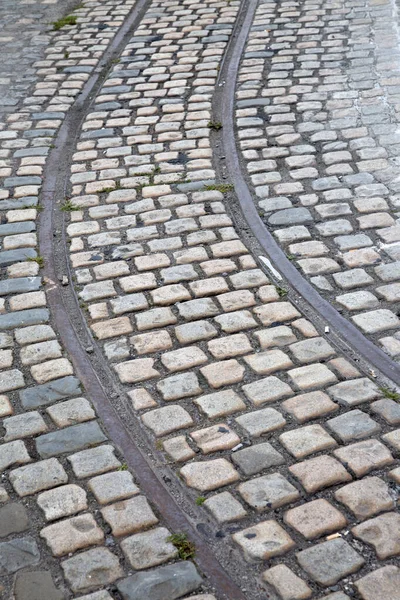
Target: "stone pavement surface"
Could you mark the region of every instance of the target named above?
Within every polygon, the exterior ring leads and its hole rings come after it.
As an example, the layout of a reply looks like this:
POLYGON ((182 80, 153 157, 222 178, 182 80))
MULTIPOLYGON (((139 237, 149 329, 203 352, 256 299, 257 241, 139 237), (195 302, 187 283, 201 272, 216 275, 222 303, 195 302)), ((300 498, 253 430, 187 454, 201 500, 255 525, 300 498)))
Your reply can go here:
MULTIPOLYGON (((400 395, 360 370, 330 342, 268 278, 242 240, 229 213, 229 196, 215 177, 212 100, 220 67, 241 8, 239 1, 153 0, 98 92, 83 121, 68 174, 67 198, 55 198, 64 215, 73 285, 94 340, 127 396, 132 416, 141 424, 153 453, 164 459, 196 512, 209 515, 216 539, 231 549, 232 563, 246 561, 247 576, 236 581, 248 599, 400 600, 400 518, 397 507, 400 484, 400 395)), ((172 529, 145 496, 103 427, 74 372, 73 357, 67 355, 45 302, 49 282, 43 281, 36 232, 40 219, 40 191, 43 169, 57 130, 134 3, 126 0, 90 0, 77 9, 77 23, 52 34, 44 55, 33 64, 38 81, 16 110, 5 118, 0 135, 3 185, 1 195, 0 409, 2 420, 0 511, 0 574, 4 599, 165 600, 184 599, 223 600, 191 561, 182 561, 169 538, 172 529)), ((272 76, 268 36, 277 30, 272 65, 286 63, 298 33, 300 51, 349 39, 345 6, 339 0, 320 9, 317 3, 260 3, 238 81, 238 142, 248 163, 256 196, 269 203, 266 185, 278 186, 288 167, 270 165, 302 144, 286 112, 286 106, 302 107, 295 90, 286 89, 280 67, 278 102, 269 93, 272 76), (267 113, 272 115, 266 143, 261 122, 267 113)), ((276 215, 287 208, 310 211, 313 203, 292 208, 293 197, 306 196, 301 189, 274 188, 276 215)), ((293 227, 316 237, 307 221, 281 223, 279 230, 295 235, 293 227)), ((298 94, 313 93, 301 79, 315 76, 296 72, 298 94)), ((312 128, 315 123, 306 106, 305 123, 312 128)), ((353 8, 356 15, 365 4, 357 2, 353 8)), ((326 152, 318 146, 318 165, 326 152)), ((304 71, 320 68, 305 64, 304 71)), ((330 214, 322 218, 330 226, 330 214)))
POLYGON ((250 184, 254 187, 256 204, 265 223, 302 274, 348 318, 397 361, 400 355, 400 338, 398 308, 400 297, 400 139, 398 130, 400 91, 400 58, 397 10, 393 0, 339 0, 330 2, 260 2, 243 57, 238 79, 236 120, 238 140, 250 184))

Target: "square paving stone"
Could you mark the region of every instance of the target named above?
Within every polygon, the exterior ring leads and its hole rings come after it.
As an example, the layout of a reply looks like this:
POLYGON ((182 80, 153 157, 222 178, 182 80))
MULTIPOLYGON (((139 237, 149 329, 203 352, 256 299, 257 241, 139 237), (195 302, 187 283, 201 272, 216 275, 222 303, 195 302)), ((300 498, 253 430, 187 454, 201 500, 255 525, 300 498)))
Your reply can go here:
POLYGON ((336 531, 346 526, 347 520, 341 512, 324 499, 318 499, 287 511, 284 516, 284 521, 289 525, 298 531, 307 539, 312 539, 331 532, 336 531))
POLYGON ((54 520, 62 517, 71 515, 86 509, 87 507, 87 500, 85 490, 74 484, 62 486, 42 493, 37 497, 37 503, 44 513, 47 521, 54 520))
POLYGON ((174 404, 175 405, 166 406, 147 412, 141 416, 143 422, 157 437, 162 436, 177 430, 193 425, 193 420, 189 413, 182 407, 174 404))
POLYGON ((296 360, 297 360, 301 363, 309 363, 318 361, 332 356, 336 354, 335 350, 332 347, 323 337, 316 337, 314 338, 294 343, 289 346, 290 351, 292 352, 296 360))
POLYGON ((161 527, 145 532, 136 534, 130 537, 124 539, 121 543, 121 547, 129 562, 135 570, 146 569, 150 567, 156 566, 173 558, 177 555, 177 550, 173 544, 166 539, 172 534, 165 528, 161 527))
POLYGON ((203 454, 208 454, 213 452, 231 449, 240 443, 240 439, 235 432, 231 430, 228 426, 222 423, 200 430, 191 433, 190 436, 201 450, 203 454))
POLYGON ((296 488, 291 484, 279 473, 275 473, 267 475, 244 482, 238 486, 238 490, 243 498, 247 503, 258 511, 262 511, 266 509, 274 509, 294 501, 298 498, 300 494, 296 488))
POLYGON ((187 485, 200 491, 210 491, 237 481, 240 478, 237 472, 229 461, 222 458, 213 460, 200 462, 193 462, 188 464, 181 468, 180 472, 184 480, 187 485))
POLYGON ((301 367, 299 367, 288 371, 288 374, 294 384, 302 390, 306 390, 314 388, 322 387, 328 384, 337 382, 337 379, 333 372, 328 369, 325 365, 318 363, 301 367))
POLYGON ((364 438, 378 433, 381 429, 380 425, 370 418, 368 414, 356 409, 334 418, 327 421, 326 425, 333 433, 339 437, 342 442, 347 442, 364 438))
POLYGON ((285 460, 283 456, 268 442, 255 445, 236 452, 232 453, 231 458, 234 463, 242 470, 245 475, 253 475, 272 466, 284 464, 285 460))
POLYGON ((320 425, 309 425, 304 427, 292 430, 284 433, 279 436, 279 439, 282 445, 296 458, 302 458, 319 451, 331 448, 338 446, 336 442, 320 425))
POLYGON ((95 448, 81 451, 66 458, 71 463, 75 476, 81 479, 88 477, 118 468, 121 464, 114 454, 114 448, 110 445, 103 445, 95 448))
POLYGON ((11 574, 23 568, 37 565, 40 561, 40 551, 35 540, 31 536, 18 538, 0 543, 0 575, 6 575, 11 574))
POLYGON ((10 481, 19 496, 25 496, 33 494, 39 491, 49 489, 68 482, 68 476, 61 464, 56 458, 46 460, 37 462, 33 464, 20 467, 12 471, 9 476, 10 481))
POLYGON ((246 560, 253 562, 259 560, 267 560, 275 556, 280 556, 286 553, 295 547, 295 543, 283 528, 274 520, 265 521, 236 533, 232 536, 235 542, 240 546, 244 553, 246 560))
POLYGON ((330 456, 322 455, 293 465, 289 467, 289 471, 299 480, 306 491, 312 493, 324 488, 343 482, 351 481, 352 477, 339 462, 330 456))
POLYGON ((388 565, 377 570, 367 575, 359 580, 355 584, 362 599, 363 600, 377 600, 378 598, 386 600, 399 600, 400 578, 400 569, 393 565, 388 565))
POLYGON ((8 442, 15 439, 34 436, 40 433, 47 431, 47 426, 41 415, 36 411, 33 411, 13 416, 3 420, 3 425, 6 430, 4 441, 8 442))
POLYGON ((117 588, 124 600, 175 600, 198 589, 202 583, 202 580, 196 569, 195 565, 189 561, 185 561, 157 568, 153 570, 135 574, 117 583, 117 588))
POLYGON ((360 477, 375 469, 381 468, 394 462, 394 458, 388 449, 382 443, 374 439, 360 442, 335 450, 334 454, 345 466, 350 468, 358 477, 360 477))
POLYGON ((248 514, 239 501, 228 492, 224 492, 212 496, 204 502, 204 506, 212 513, 214 517, 219 523, 231 522, 245 517, 248 514))
POLYGON ((245 361, 254 372, 258 374, 269 374, 281 370, 285 370, 293 366, 292 362, 285 353, 278 349, 261 352, 244 357, 245 361))
POLYGON ((136 497, 121 501, 101 509, 103 517, 111 527, 113 535, 117 536, 126 535, 131 533, 135 533, 143 529, 148 529, 149 527, 158 523, 158 519, 154 514, 146 498, 142 496, 136 497))
POLYGON ((285 565, 279 564, 263 572, 263 580, 267 582, 279 595, 282 600, 305 600, 311 597, 312 592, 305 582, 296 575, 285 565))
POLYGON ((107 549, 102 547, 84 552, 65 560, 61 564, 65 577, 74 592, 84 592, 100 586, 104 587, 115 581, 123 576, 123 572, 120 566, 118 558, 107 549))
POLYGON ((325 390, 332 396, 334 400, 345 406, 352 406, 373 400, 381 395, 381 393, 377 385, 367 378, 361 378, 348 381, 344 381, 325 390))
POLYGON ((236 418, 236 422, 247 431, 250 436, 255 437, 259 437, 265 433, 284 427, 286 421, 279 411, 272 408, 265 408, 260 410, 248 413, 236 418))
POLYGON ((100 504, 105 504, 119 500, 122 500, 138 494, 140 491, 133 481, 132 475, 127 471, 116 471, 111 473, 107 473, 93 478, 88 481, 88 486, 100 504))
POLYGON ((27 529, 29 524, 27 511, 22 504, 14 503, 8 503, 0 508, 0 538, 4 538, 13 533, 19 533, 27 529))
POLYGON ((395 425, 400 423, 400 406, 399 402, 386 398, 376 401, 371 404, 371 411, 380 416, 391 425, 395 425))
POLYGON ((362 480, 351 483, 341 488, 335 492, 335 498, 344 505, 360 520, 365 519, 386 510, 391 510, 395 508, 395 504, 387 485, 383 480, 377 477, 367 477, 362 480))
POLYGON ((104 538, 104 534, 96 522, 91 514, 83 514, 71 518, 63 520, 48 526, 41 530, 40 534, 46 541, 54 556, 60 556, 74 552, 79 549, 92 545, 98 544, 102 542, 104 538))
POLYGON ((379 559, 383 559, 400 554, 400 514, 392 512, 384 514, 358 525, 351 530, 354 536, 369 544, 373 545, 379 559))
POLYGON ((315 391, 299 395, 284 401, 281 406, 290 414, 294 416, 301 424, 312 419, 318 418, 335 411, 338 410, 338 406, 333 402, 332 402, 327 394, 319 391, 315 391))
POLYGON ((194 402, 208 418, 219 418, 236 412, 240 412, 246 409, 246 405, 237 393, 232 390, 225 390, 220 392, 216 392, 212 394, 205 395, 195 399, 194 402))
POLYGON ((57 589, 53 581, 50 573, 46 571, 36 571, 34 572, 19 572, 16 576, 14 586, 14 598, 17 600, 62 600, 66 597, 63 592, 57 589))
POLYGON ((324 586, 330 586, 335 584, 342 578, 359 570, 365 562, 363 558, 346 542, 342 539, 334 539, 317 545, 302 551, 297 554, 297 559, 301 567, 318 583, 324 586))
POLYGON ((217 388, 236 383, 242 381, 246 369, 235 359, 231 359, 214 363, 201 368, 200 371, 212 388, 217 388))
POLYGON ((272 402, 281 398, 292 395, 293 391, 289 385, 278 378, 274 376, 271 376, 243 386, 242 389, 247 398, 257 406, 268 402, 272 402))

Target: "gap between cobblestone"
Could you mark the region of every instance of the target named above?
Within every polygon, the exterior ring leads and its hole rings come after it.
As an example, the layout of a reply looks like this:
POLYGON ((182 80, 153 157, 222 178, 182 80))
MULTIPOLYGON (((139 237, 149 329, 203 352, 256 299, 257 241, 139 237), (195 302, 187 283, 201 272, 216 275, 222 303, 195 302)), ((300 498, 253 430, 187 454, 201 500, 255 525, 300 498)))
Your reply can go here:
MULTIPOLYGON (((264 251, 279 273, 283 276, 295 303, 301 305, 303 310, 314 324, 318 323, 328 325, 330 329, 329 340, 354 358, 360 368, 359 356, 366 362, 363 366, 371 374, 370 366, 400 386, 400 366, 368 339, 313 288, 288 259, 266 227, 259 215, 243 174, 244 168, 239 158, 234 130, 234 110, 235 94, 239 65, 258 4, 257 0, 247 0, 241 7, 236 29, 232 36, 219 73, 216 92, 213 99, 213 108, 216 121, 220 121, 223 126, 220 132, 215 132, 211 137, 215 152, 214 156, 224 156, 225 165, 221 166, 221 160, 215 160, 216 171, 224 180, 234 185, 237 202, 232 194, 232 201, 237 203, 234 211, 236 220, 242 232, 247 237, 254 252, 264 251), (215 143, 217 139, 223 144, 223 150, 215 143)), ((267 273, 279 285, 272 272, 267 273)), ((265 270, 265 266, 260 262, 261 267, 265 270)))

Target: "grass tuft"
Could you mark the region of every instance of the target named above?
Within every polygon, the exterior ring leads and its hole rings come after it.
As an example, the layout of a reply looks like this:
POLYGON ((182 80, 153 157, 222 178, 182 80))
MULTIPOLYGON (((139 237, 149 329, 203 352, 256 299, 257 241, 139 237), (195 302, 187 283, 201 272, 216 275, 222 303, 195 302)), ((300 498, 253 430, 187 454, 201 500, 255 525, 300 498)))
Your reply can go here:
POLYGON ((196 505, 201 506, 206 500, 207 499, 203 496, 198 496, 200 497, 197 497, 195 501, 196 505))
POLYGON ((53 23, 53 30, 57 31, 61 29, 63 27, 67 25, 75 25, 77 22, 77 16, 75 15, 68 15, 66 16, 61 18, 54 22, 53 23))
POLYGON ((399 401, 400 399, 400 393, 399 393, 394 390, 384 386, 379 388, 380 392, 382 393, 384 397, 392 400, 399 401))
POLYGON ((167 541, 171 542, 178 550, 178 555, 181 560, 190 560, 194 557, 195 553, 195 547, 193 543, 189 541, 185 533, 177 533, 168 537, 167 541))
POLYGON ((213 130, 218 131, 223 127, 221 122, 211 121, 208 122, 208 127, 213 130))
POLYGON ((43 268, 44 266, 44 259, 42 256, 38 256, 36 257, 28 257, 27 260, 29 262, 34 262, 38 264, 40 268, 43 268))
POLYGON ((234 189, 234 186, 231 184, 212 184, 208 185, 205 185, 203 190, 210 191, 214 190, 219 191, 224 194, 234 189))
POLYGON ((72 201, 68 199, 61 205, 60 209, 61 211, 66 212, 78 211, 81 210, 80 207, 77 206, 71 202, 72 201))

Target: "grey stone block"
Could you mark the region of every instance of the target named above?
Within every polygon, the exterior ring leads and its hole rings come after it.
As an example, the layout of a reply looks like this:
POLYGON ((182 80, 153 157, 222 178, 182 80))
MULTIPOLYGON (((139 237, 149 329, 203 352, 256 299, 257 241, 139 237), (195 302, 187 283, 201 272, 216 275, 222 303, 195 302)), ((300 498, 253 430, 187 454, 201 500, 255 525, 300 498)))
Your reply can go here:
POLYGON ((167 600, 175 600, 196 590, 201 585, 202 581, 193 563, 189 562, 181 562, 149 571, 136 574, 117 583, 117 587, 124 600, 167 600))
POLYGON ((91 447, 100 443, 107 439, 96 421, 91 421, 86 423, 75 425, 64 429, 39 436, 36 440, 36 446, 39 453, 42 458, 46 458, 63 453, 76 451, 91 447))
POLYGON ((70 396, 81 394, 80 382, 75 376, 68 376, 63 378, 52 381, 48 383, 24 390, 20 392, 20 398, 23 408, 30 409, 47 405, 70 396))
POLYGON ((41 277, 23 277, 19 278, 15 278, 7 279, 0 281, 0 296, 9 294, 29 292, 39 290, 41 286, 41 277))
POLYGON ((25 567, 37 565, 40 560, 40 552, 35 540, 31 537, 24 537, 0 543, 0 575, 4 575, 11 574, 25 567))

